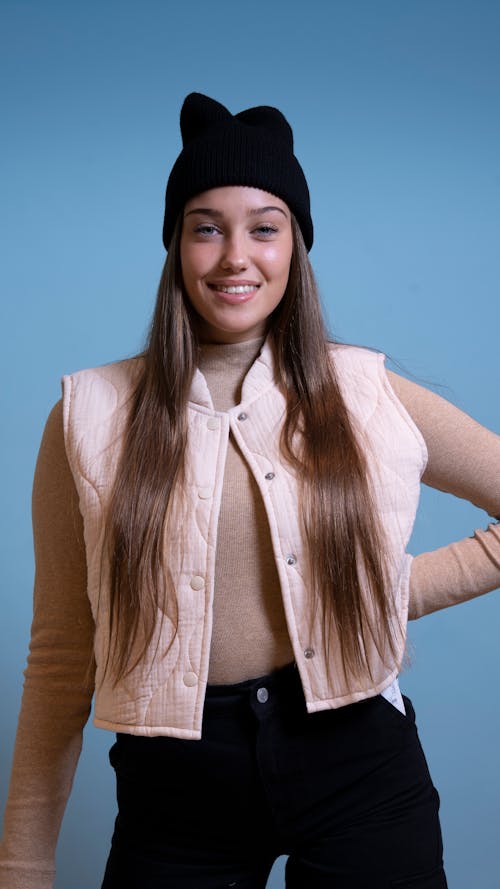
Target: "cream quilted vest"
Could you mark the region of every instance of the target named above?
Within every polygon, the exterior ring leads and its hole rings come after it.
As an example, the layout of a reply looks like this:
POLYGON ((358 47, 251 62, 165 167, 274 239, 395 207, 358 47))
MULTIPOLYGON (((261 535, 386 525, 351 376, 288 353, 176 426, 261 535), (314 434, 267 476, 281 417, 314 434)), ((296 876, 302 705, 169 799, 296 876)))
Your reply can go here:
MULTIPOLYGON (((370 688, 348 686, 335 662, 336 644, 332 638, 333 679, 328 681, 324 658, 320 617, 311 624, 307 562, 297 508, 297 480, 280 459, 278 440, 286 403, 275 384, 272 348, 268 340, 244 380, 241 404, 227 412, 215 412, 203 374, 196 372, 190 395, 186 493, 176 504, 176 520, 165 544, 165 562, 175 581, 177 601, 159 615, 150 655, 113 689, 104 673, 107 645, 108 589, 106 564, 102 561, 103 516, 120 453, 132 387, 140 368, 140 359, 132 359, 63 377, 64 428, 67 453, 78 490, 84 522, 88 572, 88 592, 96 624, 95 651, 97 667, 94 723, 112 731, 146 735, 168 735, 192 739, 200 739, 211 635, 216 539, 228 436, 232 432, 260 488, 269 523, 288 628, 309 712, 338 707, 379 693, 396 679, 405 643, 400 641, 400 656, 390 668, 382 665, 375 652, 370 653, 374 683, 370 688)), ((381 355, 351 346, 333 346, 332 353, 342 391, 358 431, 368 451, 376 502, 389 542, 393 593, 400 622, 406 626, 411 557, 405 551, 414 521, 426 452, 422 436, 388 384, 381 355)))

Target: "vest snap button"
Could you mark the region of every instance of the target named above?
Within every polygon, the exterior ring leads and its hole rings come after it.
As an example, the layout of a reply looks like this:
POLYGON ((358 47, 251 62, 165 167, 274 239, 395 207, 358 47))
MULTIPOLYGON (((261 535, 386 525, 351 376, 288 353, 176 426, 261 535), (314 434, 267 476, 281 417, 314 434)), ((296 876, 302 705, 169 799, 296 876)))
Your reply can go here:
POLYGON ((304 651, 304 656, 306 659, 310 659, 314 657, 315 653, 314 649, 310 648, 306 648, 304 651))
POLYGON ((290 554, 286 556, 286 561, 287 565, 292 566, 296 564, 297 560, 295 555, 294 554, 290 554))
POLYGON ((274 479, 275 475, 275 473, 273 472, 269 472, 265 475, 265 479, 267 480, 271 480, 274 479))
POLYGON ((188 672, 184 675, 183 680, 184 684, 188 687, 193 687, 197 685, 198 679, 194 672, 188 672))
POLYGON ((239 414, 237 418, 238 420, 243 421, 247 419, 248 417, 248 415, 244 412, 243 412, 239 414))

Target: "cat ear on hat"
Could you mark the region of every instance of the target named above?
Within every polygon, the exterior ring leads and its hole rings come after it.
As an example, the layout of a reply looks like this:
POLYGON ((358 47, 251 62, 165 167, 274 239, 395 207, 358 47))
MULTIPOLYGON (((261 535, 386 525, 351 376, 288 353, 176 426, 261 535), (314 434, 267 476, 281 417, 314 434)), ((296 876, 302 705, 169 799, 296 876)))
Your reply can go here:
POLYGON ((235 115, 236 119, 250 126, 261 127, 286 144, 289 149, 293 152, 293 132, 288 122, 282 113, 277 109, 271 106, 258 106, 243 111, 235 115))
POLYGON ((233 116, 225 106, 213 99, 200 93, 193 92, 186 97, 181 110, 180 123, 183 145, 185 145, 194 139, 215 123, 232 118, 233 116))

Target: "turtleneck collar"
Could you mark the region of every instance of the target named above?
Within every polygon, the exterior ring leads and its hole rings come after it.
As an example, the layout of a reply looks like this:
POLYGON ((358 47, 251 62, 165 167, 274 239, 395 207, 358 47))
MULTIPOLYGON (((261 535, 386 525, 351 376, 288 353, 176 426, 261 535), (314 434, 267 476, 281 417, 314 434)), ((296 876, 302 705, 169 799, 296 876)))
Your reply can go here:
POLYGON ((249 370, 254 363, 262 348, 265 337, 258 338, 238 343, 220 344, 202 344, 199 349, 198 366, 207 384, 213 404, 216 410, 227 410, 240 402, 243 382, 249 370))

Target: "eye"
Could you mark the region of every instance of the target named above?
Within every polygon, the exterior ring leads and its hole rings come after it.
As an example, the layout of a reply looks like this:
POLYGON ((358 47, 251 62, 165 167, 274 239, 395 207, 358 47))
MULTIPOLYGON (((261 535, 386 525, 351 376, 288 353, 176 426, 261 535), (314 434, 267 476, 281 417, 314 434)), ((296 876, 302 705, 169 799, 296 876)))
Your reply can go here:
POLYGON ((208 223, 204 223, 206 224, 201 224, 194 229, 194 232, 203 236, 207 236, 208 237, 218 233, 218 228, 214 224, 208 223))
POLYGON ((275 226, 267 223, 262 223, 264 224, 258 226, 254 229, 254 233, 258 236, 263 238, 267 238, 272 236, 278 233, 279 229, 275 226))

